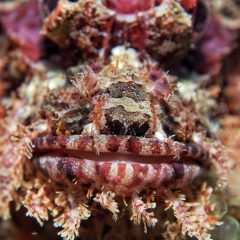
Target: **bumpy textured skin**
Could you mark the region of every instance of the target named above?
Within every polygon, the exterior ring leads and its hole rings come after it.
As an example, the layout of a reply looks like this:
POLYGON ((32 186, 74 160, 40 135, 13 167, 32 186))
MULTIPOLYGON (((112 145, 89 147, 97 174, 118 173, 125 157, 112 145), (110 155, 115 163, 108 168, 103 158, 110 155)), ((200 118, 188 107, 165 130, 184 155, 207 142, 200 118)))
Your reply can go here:
MULTIPOLYGON (((181 55, 188 49, 191 40, 192 24, 192 15, 185 10, 178 1, 167 0, 161 1, 158 6, 141 11, 128 14, 122 14, 118 12, 118 5, 113 9, 107 7, 102 1, 89 0, 85 0, 74 3, 67 1, 60 1, 55 9, 45 21, 44 34, 59 45, 65 47, 73 45, 82 50, 84 55, 91 56, 98 56, 106 57, 114 46, 126 44, 125 45, 139 50, 144 54, 148 54, 155 58, 160 59, 162 64, 165 64, 171 55, 171 63, 174 57, 181 55)), ((197 4, 193 3, 191 9, 197 4)))
MULTIPOLYGON (((184 224, 185 232, 197 237, 202 240, 210 236, 208 230, 218 223, 217 218, 210 215, 213 208, 209 201, 212 190, 203 185, 202 192, 198 194, 198 190, 203 180, 208 181, 207 175, 209 171, 222 177, 227 173, 226 161, 221 147, 206 135, 206 127, 202 121, 194 101, 184 100, 173 78, 162 71, 133 59, 132 51, 121 48, 122 52, 117 51, 112 55, 111 62, 97 67, 95 65, 77 66, 68 71, 68 78, 74 86, 68 85, 49 92, 44 98, 40 107, 37 121, 32 120, 28 127, 29 131, 25 136, 28 142, 25 154, 29 159, 35 181, 43 181, 47 183, 36 187, 28 191, 24 199, 31 216, 41 220, 48 219, 46 211, 50 211, 56 225, 64 228, 59 234, 68 239, 72 239, 77 236, 88 236, 89 233, 78 232, 81 221, 89 218, 91 213, 95 220, 95 203, 108 210, 113 214, 113 218, 117 219, 119 213, 124 214, 129 211, 134 225, 143 223, 145 233, 148 227, 156 227, 158 221, 162 221, 160 216, 155 217, 151 210, 158 206, 156 213, 166 208, 171 207, 180 224, 184 224), (185 203, 182 196, 174 197, 180 191, 187 195, 192 203, 185 203), (186 223, 184 218, 190 214, 194 215, 192 224, 186 223), (39 197, 44 197, 39 206, 39 197), (35 196, 35 188, 39 189, 35 196)), ((169 218, 164 214, 163 219, 169 218)))
POLYGON ((147 188, 160 189, 167 185, 174 188, 181 188, 189 184, 195 179, 201 176, 205 170, 209 168, 209 152, 204 146, 193 141, 194 125, 203 135, 201 124, 197 123, 192 104, 187 105, 175 91, 173 81, 171 77, 162 72, 154 73, 158 77, 155 81, 151 80, 151 69, 141 69, 126 62, 122 62, 123 66, 119 66, 113 59, 111 64, 105 66, 96 72, 89 66, 74 69, 69 72, 69 77, 75 86, 56 91, 46 97, 42 105, 42 115, 47 117, 50 132, 41 133, 32 139, 33 149, 33 161, 36 167, 40 169, 48 176, 58 182, 69 182, 73 184, 94 184, 97 188, 101 186, 123 196, 130 196, 147 188), (192 113, 186 116, 176 110, 176 106, 183 109, 191 109, 192 113))

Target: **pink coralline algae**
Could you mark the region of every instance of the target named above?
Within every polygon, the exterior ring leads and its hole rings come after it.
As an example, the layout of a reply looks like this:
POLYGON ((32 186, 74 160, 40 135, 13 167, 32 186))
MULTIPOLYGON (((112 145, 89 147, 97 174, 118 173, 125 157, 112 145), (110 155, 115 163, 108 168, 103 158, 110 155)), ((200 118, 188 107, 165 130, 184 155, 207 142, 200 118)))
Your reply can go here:
POLYGON ((40 32, 42 21, 39 10, 39 4, 37 0, 32 0, 25 3, 15 7, 12 9, 1 12, 0 20, 4 29, 9 37, 19 48, 23 53, 27 57, 34 61, 38 60, 41 55, 41 39, 40 32))
POLYGON ((215 75, 219 73, 221 69, 222 65, 222 61, 230 54, 236 45, 237 33, 221 24, 221 22, 216 18, 210 17, 207 23, 203 32, 203 36, 200 42, 200 50, 199 50, 202 55, 204 61, 200 65, 199 67, 203 72, 208 73, 215 75))

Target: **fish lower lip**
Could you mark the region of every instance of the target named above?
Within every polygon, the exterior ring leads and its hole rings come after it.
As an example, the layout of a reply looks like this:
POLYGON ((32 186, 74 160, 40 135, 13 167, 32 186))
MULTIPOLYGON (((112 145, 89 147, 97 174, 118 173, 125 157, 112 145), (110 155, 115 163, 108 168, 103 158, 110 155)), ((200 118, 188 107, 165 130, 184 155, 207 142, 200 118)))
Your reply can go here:
POLYGON ((177 189, 189 185, 203 174, 204 170, 201 166, 194 164, 180 162, 164 163, 142 163, 130 161, 117 160, 99 161, 88 159, 83 159, 72 157, 67 157, 52 155, 42 155, 33 159, 35 166, 47 176, 57 183, 61 183, 72 182, 76 186, 83 184, 93 184, 99 186, 103 186, 107 189, 126 196, 131 195, 135 192, 138 192, 144 189, 154 189, 165 188, 168 186, 172 186, 177 189))

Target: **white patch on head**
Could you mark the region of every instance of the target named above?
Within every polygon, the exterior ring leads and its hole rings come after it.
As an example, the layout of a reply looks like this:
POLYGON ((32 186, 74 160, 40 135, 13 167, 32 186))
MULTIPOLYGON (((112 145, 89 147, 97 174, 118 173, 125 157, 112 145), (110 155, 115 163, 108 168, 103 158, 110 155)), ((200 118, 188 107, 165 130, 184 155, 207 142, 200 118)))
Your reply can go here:
POLYGON ((142 65, 138 58, 138 54, 136 50, 132 48, 127 48, 124 46, 118 46, 112 49, 111 57, 111 60, 112 64, 116 65, 119 69, 122 69, 126 64, 134 67, 137 68, 141 67, 142 65))
POLYGON ((147 101, 137 102, 131 98, 127 97, 124 97, 120 98, 109 98, 107 103, 104 107, 105 109, 109 109, 116 106, 122 106, 126 111, 130 113, 133 112, 144 113, 150 115, 152 114, 150 110, 150 103, 147 101))
POLYGON ((84 126, 83 132, 82 130, 82 135, 93 136, 97 135, 98 132, 96 128, 95 124, 91 123, 87 124, 84 126))
POLYGON ((187 101, 195 100, 196 98, 196 94, 198 86, 196 83, 189 81, 179 81, 177 84, 177 88, 182 98, 187 101))
POLYGON ((64 73, 63 75, 63 72, 57 70, 55 71, 48 71, 47 75, 48 83, 48 88, 51 90, 56 89, 60 87, 63 87, 66 83, 66 77, 64 73))
POLYGON ((38 133, 42 133, 47 131, 49 126, 47 121, 40 121, 35 125, 34 126, 34 131, 37 131, 38 133))
POLYGON ((154 136, 154 138, 155 136, 158 140, 163 141, 166 139, 166 135, 165 132, 161 131, 157 131, 154 136))
POLYGON ((158 140, 162 141, 166 140, 167 136, 163 129, 161 124, 159 122, 158 127, 158 128, 156 132, 155 133, 154 138, 155 136, 158 140))

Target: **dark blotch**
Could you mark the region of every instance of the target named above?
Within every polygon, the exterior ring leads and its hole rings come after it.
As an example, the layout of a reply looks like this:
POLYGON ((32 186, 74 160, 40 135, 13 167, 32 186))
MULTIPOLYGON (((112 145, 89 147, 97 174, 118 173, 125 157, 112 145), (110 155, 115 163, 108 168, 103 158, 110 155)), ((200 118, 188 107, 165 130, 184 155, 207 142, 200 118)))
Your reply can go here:
POLYGON ((115 137, 114 136, 112 137, 108 140, 107 147, 107 149, 111 152, 117 152, 119 148, 119 140, 115 137))
POLYGON ((48 146, 52 146, 53 145, 56 143, 56 137, 54 136, 48 136, 50 137, 46 137, 46 141, 48 146))
POLYGON ((68 180, 73 181, 75 179, 75 175, 73 170, 73 166, 70 162, 69 164, 66 164, 65 168, 65 172, 67 179, 70 179, 68 180))
POLYGON ((179 163, 181 164, 177 163, 173 163, 173 167, 175 172, 175 175, 176 179, 179 179, 184 177, 184 169, 183 164, 179 163))
POLYGON ((35 158, 34 161, 34 165, 36 168, 37 169, 41 169, 42 172, 45 177, 49 178, 49 174, 48 170, 49 168, 50 170, 49 165, 48 163, 45 167, 44 165, 42 166, 41 162, 41 158, 35 158))
POLYGON ((35 145, 36 147, 37 148, 43 146, 44 142, 44 138, 43 137, 39 137, 33 140, 34 147, 35 145))
POLYGON ((58 0, 43 0, 40 2, 39 0, 41 9, 42 13, 43 11, 44 16, 46 16, 50 14, 55 8, 57 6, 58 0))
POLYGON ((111 97, 115 98, 119 98, 126 97, 131 98, 137 102, 139 101, 143 101, 147 99, 147 95, 142 86, 132 82, 118 82, 120 83, 113 84, 109 87, 108 91, 111 97))
POLYGON ((196 157, 200 156, 199 155, 199 147, 198 149, 197 145, 193 144, 189 144, 189 150, 191 154, 191 156, 196 157))
POLYGON ((57 168, 61 173, 64 167, 64 161, 63 160, 59 160, 57 163, 57 168))
POLYGON ((124 108, 123 106, 116 106, 105 111, 106 124, 104 129, 103 129, 101 133, 103 134, 120 135, 125 135, 142 136, 142 137, 146 135, 146 134, 150 128, 149 124, 150 120, 150 116, 149 115, 137 112, 127 112, 124 108))
POLYGON ((117 120, 113 120, 115 121, 111 121, 107 122, 107 125, 110 131, 110 134, 123 135, 127 134, 126 133, 126 130, 124 125, 119 121, 117 120))
POLYGON ((141 153, 142 146, 141 142, 137 139, 133 137, 132 137, 127 141, 127 145, 126 147, 128 151, 128 152, 133 153, 139 154, 140 151, 141 153))
POLYGON ((147 122, 142 125, 137 124, 139 123, 133 123, 133 124, 129 126, 127 134, 130 135, 137 136, 141 137, 139 136, 145 136, 146 132, 148 131, 150 127, 148 123, 148 122, 147 122))

